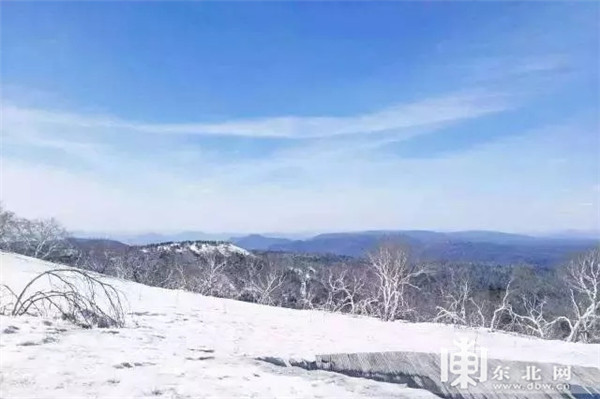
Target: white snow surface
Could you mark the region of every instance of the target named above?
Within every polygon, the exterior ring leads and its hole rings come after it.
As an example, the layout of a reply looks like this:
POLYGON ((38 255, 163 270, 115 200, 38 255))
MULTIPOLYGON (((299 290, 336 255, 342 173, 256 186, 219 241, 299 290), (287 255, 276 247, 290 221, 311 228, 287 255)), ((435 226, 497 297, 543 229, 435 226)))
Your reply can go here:
POLYGON ((149 252, 153 251, 160 252, 170 252, 181 253, 189 251, 198 255, 218 253, 224 256, 229 256, 234 253, 246 256, 251 256, 250 252, 229 242, 219 242, 186 241, 182 242, 177 242, 154 245, 149 245, 142 248, 142 252, 149 252))
MULTIPOLYGON (((546 362, 600 367, 600 345, 548 341, 504 333, 429 323, 384 322, 373 318, 351 316, 317 311, 285 309, 204 296, 188 292, 150 287, 128 281, 105 277, 106 281, 111 283, 127 296, 127 327, 120 329, 83 329, 56 318, 0 316, 0 396, 6 398, 100 398, 153 397, 186 398, 211 397, 217 398, 246 397, 270 398, 367 397, 434 398, 428 391, 411 389, 401 385, 349 377, 327 372, 277 367, 254 359, 263 356, 312 359, 317 354, 348 352, 394 351, 439 352, 442 347, 451 348, 455 339, 469 337, 488 350, 491 358, 546 362)), ((0 253, 1 281, 17 292, 34 276, 57 265, 14 254, 0 253)))

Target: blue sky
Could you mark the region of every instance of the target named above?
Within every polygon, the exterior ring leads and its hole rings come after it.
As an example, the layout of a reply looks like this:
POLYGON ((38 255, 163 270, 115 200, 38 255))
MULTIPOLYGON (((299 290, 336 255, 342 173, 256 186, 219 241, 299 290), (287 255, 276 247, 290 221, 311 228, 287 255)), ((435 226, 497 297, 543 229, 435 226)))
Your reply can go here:
POLYGON ((374 229, 491 229, 519 232, 542 232, 569 229, 599 230, 600 201, 599 5, 595 3, 519 2, 367 2, 249 3, 3 2, 1 7, 2 171, 2 201, 6 207, 28 217, 57 217, 70 229, 103 231, 171 231, 195 229, 212 232, 327 231, 374 229))

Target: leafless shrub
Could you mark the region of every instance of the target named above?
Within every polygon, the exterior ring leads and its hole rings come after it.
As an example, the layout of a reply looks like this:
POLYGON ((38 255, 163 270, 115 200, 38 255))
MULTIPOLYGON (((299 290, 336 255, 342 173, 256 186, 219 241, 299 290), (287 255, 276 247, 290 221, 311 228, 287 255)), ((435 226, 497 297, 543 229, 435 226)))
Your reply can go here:
POLYGON ((44 315, 56 311, 65 319, 88 328, 93 326, 104 327, 122 327, 124 323, 124 316, 121 295, 112 285, 106 283, 84 271, 75 269, 56 269, 41 273, 29 281, 23 289, 17 294, 5 286, 12 298, 11 307, 6 309, 11 316, 19 316, 27 314, 44 315), (47 279, 48 283, 44 285, 42 281, 47 279))

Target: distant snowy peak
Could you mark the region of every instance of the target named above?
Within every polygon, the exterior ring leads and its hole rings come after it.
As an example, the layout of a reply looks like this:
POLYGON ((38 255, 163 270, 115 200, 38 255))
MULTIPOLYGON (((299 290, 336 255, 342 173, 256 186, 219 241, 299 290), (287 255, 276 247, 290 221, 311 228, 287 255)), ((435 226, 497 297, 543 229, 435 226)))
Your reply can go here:
POLYGON ((190 252, 198 256, 217 253, 224 256, 230 256, 235 254, 245 256, 251 256, 250 252, 229 242, 205 241, 183 241, 181 242, 170 242, 141 246, 141 251, 147 253, 157 252, 162 253, 185 253, 190 252))

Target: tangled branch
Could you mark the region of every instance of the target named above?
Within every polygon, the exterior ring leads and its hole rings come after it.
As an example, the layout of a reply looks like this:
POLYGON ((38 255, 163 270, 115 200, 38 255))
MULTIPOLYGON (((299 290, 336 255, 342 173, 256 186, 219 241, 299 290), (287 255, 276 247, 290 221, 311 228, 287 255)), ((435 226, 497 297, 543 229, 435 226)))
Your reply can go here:
POLYGON ((2 307, 13 316, 19 316, 29 314, 41 315, 53 311, 58 311, 62 318, 84 327, 89 328, 96 326, 103 328, 108 327, 122 327, 124 323, 124 315, 121 294, 111 285, 106 283, 84 271, 75 269, 55 269, 41 273, 29 281, 18 295, 5 285, 5 289, 14 300, 10 305, 2 307), (40 283, 44 278, 48 278, 48 285, 39 288, 40 283))

